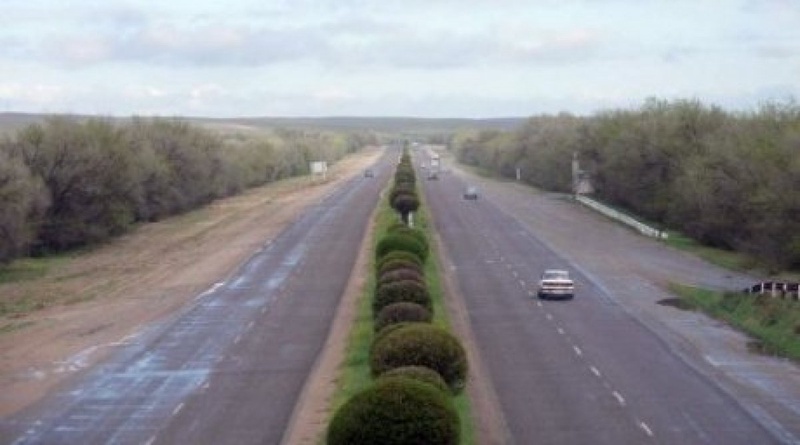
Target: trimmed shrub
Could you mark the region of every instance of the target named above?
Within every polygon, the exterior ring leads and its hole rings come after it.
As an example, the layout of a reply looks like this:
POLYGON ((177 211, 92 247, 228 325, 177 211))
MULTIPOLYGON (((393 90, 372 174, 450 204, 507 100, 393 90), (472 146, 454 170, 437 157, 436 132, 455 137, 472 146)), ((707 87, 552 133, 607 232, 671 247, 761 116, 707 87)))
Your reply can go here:
POLYGON ((380 258, 376 263, 376 270, 379 270, 386 262, 391 260, 398 259, 407 260, 413 262, 420 267, 423 266, 423 261, 415 254, 410 252, 404 251, 391 251, 380 258))
POLYGON ((423 271, 421 266, 411 261, 400 259, 395 259, 384 262, 381 266, 377 271, 376 276, 378 277, 379 281, 384 275, 393 271, 404 269, 412 270, 423 274, 423 271))
POLYGON ((377 315, 383 308, 393 303, 402 302, 410 302, 419 304, 429 310, 432 310, 432 302, 426 286, 414 281, 405 280, 386 284, 376 289, 373 301, 373 314, 377 315))
POLYGON ((425 323, 410 323, 378 337, 374 342, 370 351, 370 365, 373 376, 378 376, 390 370, 405 366, 426 366, 438 372, 447 383, 449 387, 454 393, 462 390, 466 382, 467 370, 468 366, 465 351, 458 339, 444 329, 425 323))
POLYGON ((413 237, 422 244, 424 245, 426 250, 430 249, 429 248, 429 243, 425 232, 419 229, 409 227, 402 223, 396 223, 387 228, 387 233, 408 235, 413 237))
POLYGON ((372 386, 357 394, 337 410, 329 426, 326 439, 328 445, 392 445, 397 444, 458 445, 460 438, 460 423, 451 399, 447 395, 428 384, 406 377, 394 377, 380 380, 372 386))
POLYGON ((411 212, 415 211, 419 208, 420 202, 416 195, 406 193, 402 194, 398 194, 395 198, 391 203, 392 208, 403 215, 404 221, 407 219, 407 215, 411 212))
POLYGON ((393 251, 406 251, 414 254, 424 261, 426 260, 428 252, 428 248, 413 235, 401 233, 390 233, 383 237, 378 243, 376 247, 376 255, 379 260, 386 254, 393 251))
POLYGON ((389 196, 389 203, 392 203, 397 197, 401 195, 408 194, 416 195, 416 191, 413 184, 396 184, 391 190, 389 196))
POLYGON ((381 380, 399 376, 409 378, 432 385, 442 391, 449 394, 450 390, 443 378, 436 371, 424 366, 406 366, 402 367, 396 368, 382 374, 378 379, 381 380))
POLYGON ((410 302, 396 302, 388 305, 382 308, 377 314, 375 318, 374 327, 375 332, 379 332, 389 325, 405 322, 416 322, 429 323, 432 319, 432 315, 431 311, 419 304, 410 302))
POLYGON ((416 270, 403 268, 384 273, 379 279, 377 283, 377 287, 386 284, 399 281, 408 280, 415 281, 421 284, 425 285, 425 280, 423 274, 422 274, 416 270))

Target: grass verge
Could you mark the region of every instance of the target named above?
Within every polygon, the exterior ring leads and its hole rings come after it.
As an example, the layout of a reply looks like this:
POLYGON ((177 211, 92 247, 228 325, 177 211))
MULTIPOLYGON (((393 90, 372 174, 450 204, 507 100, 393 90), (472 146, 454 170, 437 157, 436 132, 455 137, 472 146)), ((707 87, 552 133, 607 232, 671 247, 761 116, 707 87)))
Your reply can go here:
MULTIPOLYGON (((374 265, 374 252, 378 240, 385 234, 388 227, 397 220, 396 214, 383 199, 377 214, 377 219, 373 238, 370 242, 370 252, 369 271, 363 294, 359 298, 356 318, 349 335, 347 346, 335 393, 333 397, 331 413, 335 413, 337 409, 353 396, 367 387, 373 382, 369 366, 369 350, 374 336, 371 303, 373 290, 375 286, 375 278, 372 272, 374 265)), ((438 326, 449 327, 449 320, 446 312, 443 289, 440 281, 438 268, 434 256, 436 255, 434 243, 431 243, 431 258, 426 262, 425 273, 429 292, 433 302, 434 318, 433 323, 438 326)), ((475 445, 475 436, 469 401, 465 390, 453 399, 461 421, 461 445, 475 445)), ((429 221, 423 209, 415 215, 415 226, 430 233, 429 221)))
POLYGON ((796 361, 800 360, 800 302, 791 300, 772 297, 768 295, 757 295, 716 291, 672 283, 669 289, 681 298, 682 307, 691 310, 700 310, 713 318, 722 320, 750 335, 755 340, 752 344, 753 349, 761 353, 789 358, 796 361))

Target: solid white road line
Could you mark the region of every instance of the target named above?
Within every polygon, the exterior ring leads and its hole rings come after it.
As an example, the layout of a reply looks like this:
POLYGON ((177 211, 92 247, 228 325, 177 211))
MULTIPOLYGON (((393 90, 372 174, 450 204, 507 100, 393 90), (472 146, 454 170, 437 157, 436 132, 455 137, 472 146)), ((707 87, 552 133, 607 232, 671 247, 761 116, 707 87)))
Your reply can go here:
POLYGON ((575 350, 576 355, 581 356, 582 356, 582 352, 580 348, 576 346, 573 346, 574 352, 575 350))
POLYGON ((590 366, 590 369, 593 374, 599 378, 601 375, 600 371, 595 367, 594 366, 590 366))
POLYGON ((640 420, 639 425, 645 432, 648 436, 652 437, 654 436, 653 432, 645 422, 641 421, 640 420))
POLYGON ((618 402, 621 406, 625 406, 626 404, 625 400, 622 395, 618 392, 617 391, 613 391, 612 394, 617 400, 618 402))

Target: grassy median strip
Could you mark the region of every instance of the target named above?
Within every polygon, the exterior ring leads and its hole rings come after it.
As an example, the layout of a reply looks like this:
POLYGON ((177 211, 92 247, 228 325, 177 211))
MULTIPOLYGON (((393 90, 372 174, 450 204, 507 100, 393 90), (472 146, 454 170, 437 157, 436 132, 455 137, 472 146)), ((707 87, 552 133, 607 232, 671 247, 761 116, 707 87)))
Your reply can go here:
POLYGON ((711 317, 724 321, 748 334, 756 340, 751 345, 754 350, 762 353, 800 360, 800 302, 771 296, 767 294, 759 295, 730 292, 722 292, 678 284, 670 284, 670 290, 681 298, 683 308, 691 310, 700 310, 711 317))
MULTIPOLYGON (((374 254, 377 242, 386 233, 389 226, 398 221, 397 215, 384 199, 377 213, 377 220, 373 238, 370 242, 370 257, 368 275, 364 291, 359 300, 356 318, 349 335, 348 344, 333 400, 331 413, 333 413, 353 396, 366 388, 374 381, 370 374, 369 353, 373 338, 372 294, 375 288, 374 265, 374 254)), ((439 272, 435 258, 435 246, 431 243, 432 255, 425 264, 425 276, 433 303, 434 313, 433 325, 449 328, 449 323, 444 302, 444 294, 439 277, 439 272)), ((461 421, 461 443, 467 445, 475 443, 469 400, 465 391, 453 398, 461 421)), ((423 209, 415 215, 415 226, 430 234, 431 227, 423 209)))

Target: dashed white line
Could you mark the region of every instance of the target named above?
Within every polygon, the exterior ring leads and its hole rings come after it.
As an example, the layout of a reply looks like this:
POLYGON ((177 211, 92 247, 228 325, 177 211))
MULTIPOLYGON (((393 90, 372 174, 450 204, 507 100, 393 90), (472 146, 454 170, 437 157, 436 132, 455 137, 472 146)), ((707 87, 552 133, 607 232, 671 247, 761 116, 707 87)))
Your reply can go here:
POLYGON ((263 306, 265 307, 262 307, 261 312, 262 314, 266 313, 267 309, 267 306, 263 306))
POLYGON ((582 356, 582 352, 580 348, 576 346, 573 346, 573 350, 575 351, 576 355, 581 356, 582 356))
POLYGON ((512 271, 512 275, 516 278, 518 277, 518 272, 516 271, 512 271))
POLYGON ((542 307, 543 306, 541 302, 539 301, 536 302, 538 307, 542 307))
POLYGON ((249 330, 253 328, 254 324, 254 323, 252 320, 247 326, 247 328, 245 329, 249 330))
POLYGON ((234 344, 238 344, 241 340, 241 335, 239 335, 235 338, 234 343, 234 344))
POLYGON ((557 327, 557 332, 561 335, 565 335, 565 333, 564 329, 563 329, 559 327, 558 329, 557 327))
POLYGON ((519 284, 523 287, 527 286, 526 285, 526 282, 523 280, 519 280, 519 284))
POLYGON ((641 421, 639 423, 640 428, 643 429, 648 436, 652 437, 654 436, 653 432, 645 422, 641 421))
POLYGON ((156 438, 156 436, 152 436, 144 445, 151 445, 155 442, 156 438))
POLYGON ((553 319, 553 316, 549 313, 546 313, 546 319, 550 321, 554 320, 553 319))
POLYGON ((593 374, 597 377, 601 377, 602 374, 600 372, 596 367, 592 366, 590 366, 590 369, 593 374))
POLYGON ((183 409, 184 405, 184 404, 182 401, 173 411, 172 416, 176 415, 183 409))
POLYGON ((624 398, 619 392, 615 391, 613 391, 612 394, 617 400, 618 402, 621 406, 625 406, 626 404, 626 402, 624 398))

